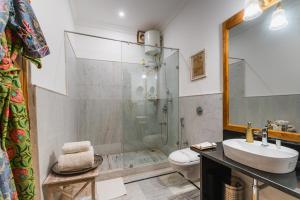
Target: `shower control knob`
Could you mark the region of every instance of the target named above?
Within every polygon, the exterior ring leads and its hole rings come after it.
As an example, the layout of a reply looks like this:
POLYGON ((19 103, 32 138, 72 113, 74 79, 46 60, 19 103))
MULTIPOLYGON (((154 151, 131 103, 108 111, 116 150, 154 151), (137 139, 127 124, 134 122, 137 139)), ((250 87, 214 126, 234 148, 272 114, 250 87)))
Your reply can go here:
POLYGON ((201 116, 203 113, 203 108, 200 106, 196 108, 196 111, 197 115, 201 116))

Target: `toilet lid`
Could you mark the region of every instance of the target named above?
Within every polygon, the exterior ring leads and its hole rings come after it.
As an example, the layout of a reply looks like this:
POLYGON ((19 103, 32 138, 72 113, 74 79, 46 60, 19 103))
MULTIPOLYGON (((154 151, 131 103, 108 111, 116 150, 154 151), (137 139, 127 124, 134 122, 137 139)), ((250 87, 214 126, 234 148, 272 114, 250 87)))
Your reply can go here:
POLYGON ((176 162, 181 163, 188 163, 198 161, 201 159, 198 157, 198 153, 197 153, 193 151, 188 148, 185 149, 179 150, 174 152, 169 155, 169 159, 170 159, 176 162))

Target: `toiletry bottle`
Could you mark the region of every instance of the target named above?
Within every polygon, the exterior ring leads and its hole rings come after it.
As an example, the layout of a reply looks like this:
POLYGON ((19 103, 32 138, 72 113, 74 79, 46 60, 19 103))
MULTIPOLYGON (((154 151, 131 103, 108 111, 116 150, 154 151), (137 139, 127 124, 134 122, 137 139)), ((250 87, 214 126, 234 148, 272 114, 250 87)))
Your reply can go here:
POLYGON ((267 126, 268 130, 273 130, 272 120, 271 122, 271 120, 267 120, 267 126))
POLYGON ((253 135, 253 131, 251 122, 248 122, 246 132, 246 142, 249 143, 253 143, 254 141, 253 135))

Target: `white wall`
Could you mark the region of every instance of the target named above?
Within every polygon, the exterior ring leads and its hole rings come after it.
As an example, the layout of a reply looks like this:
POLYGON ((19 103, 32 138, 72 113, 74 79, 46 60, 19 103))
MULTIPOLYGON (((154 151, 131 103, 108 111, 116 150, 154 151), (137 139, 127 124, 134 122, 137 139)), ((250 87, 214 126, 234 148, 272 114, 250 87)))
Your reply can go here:
MULTIPOLYGON (((72 16, 69 0, 45 0, 41 1, 33 1, 32 6, 37 16, 51 51, 50 55, 42 59, 43 64, 43 68, 39 70, 32 66, 32 83, 40 87, 63 94, 66 94, 65 51, 64 30, 70 30, 110 38, 127 41, 136 42, 136 32, 132 31, 133 32, 111 29, 108 27, 103 27, 102 29, 79 26, 75 26, 72 16)), ((79 36, 71 38, 73 48, 74 46, 78 57, 96 59, 121 60, 120 43, 115 42, 115 43, 110 42, 106 43, 100 40, 86 37, 80 37, 79 36)), ((133 57, 132 54, 128 53, 129 58, 139 58, 139 60, 135 59, 134 62, 140 62, 140 57, 138 56, 133 57)), ((130 47, 136 51, 133 53, 142 52, 138 47, 134 48, 130 47)), ((124 52, 129 52, 124 45, 124 52)))
POLYGON ((119 29, 114 29, 108 26, 104 26, 101 28, 88 27, 86 26, 76 24, 75 27, 77 32, 89 34, 107 38, 111 38, 113 39, 127 41, 132 42, 136 42, 136 31, 130 31, 119 29))
MULTIPOLYGON (((77 57, 79 58, 83 58, 101 60, 115 61, 119 62, 122 60, 122 56, 128 52, 128 45, 118 41, 114 41, 96 38, 86 36, 82 36, 74 34, 70 34, 74 37, 74 42, 72 41, 73 46, 77 57)), ((136 38, 135 33, 133 32, 117 30, 111 30, 107 27, 103 27, 103 29, 89 27, 77 26, 76 27, 76 31, 79 32, 107 38, 126 41, 135 42, 136 38)), ((137 60, 137 57, 143 56, 142 55, 143 52, 140 46, 134 45, 130 45, 130 49, 135 56, 130 55, 129 56, 131 61, 137 63, 141 62, 141 60, 137 60), (136 55, 141 55, 137 56, 136 55)))
POLYGON ((74 26, 71 12, 70 7, 69 0, 36 0, 32 2, 32 6, 38 19, 50 48, 50 55, 42 59, 43 63, 43 68, 39 70, 32 66, 32 83, 41 87, 58 92, 64 94, 66 93, 65 74, 65 60, 64 37, 64 30, 72 30, 74 26))
POLYGON ((185 96, 205 94, 218 93, 222 92, 222 36, 222 29, 221 29, 223 21, 230 17, 242 9, 244 0, 195 0, 191 0, 184 9, 167 27, 164 31, 164 46, 171 46, 180 49, 180 96, 185 96), (205 48, 206 50, 206 65, 207 77, 201 80, 190 82, 190 56, 205 48))
POLYGON ((132 32, 123 30, 112 30, 108 27, 104 27, 101 29, 97 28, 87 27, 76 25, 76 31, 82 33, 98 36, 110 39, 119 40, 119 41, 116 41, 93 37, 88 36, 84 36, 76 34, 68 34, 71 39, 71 42, 77 57, 78 58, 92 59, 96 60, 113 61, 119 62, 140 64, 154 59, 152 57, 145 55, 145 47, 141 45, 126 43, 128 42, 136 43, 136 31, 132 32), (121 42, 120 41, 126 41, 127 42, 121 42))

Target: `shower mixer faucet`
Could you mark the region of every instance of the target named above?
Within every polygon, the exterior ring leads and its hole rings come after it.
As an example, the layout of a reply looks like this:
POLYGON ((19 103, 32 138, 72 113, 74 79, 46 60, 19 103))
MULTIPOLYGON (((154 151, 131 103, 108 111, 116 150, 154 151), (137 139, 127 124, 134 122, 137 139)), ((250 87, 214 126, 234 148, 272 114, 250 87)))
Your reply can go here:
POLYGON ((168 106, 165 104, 162 109, 162 112, 166 113, 167 111, 168 113, 168 106))

